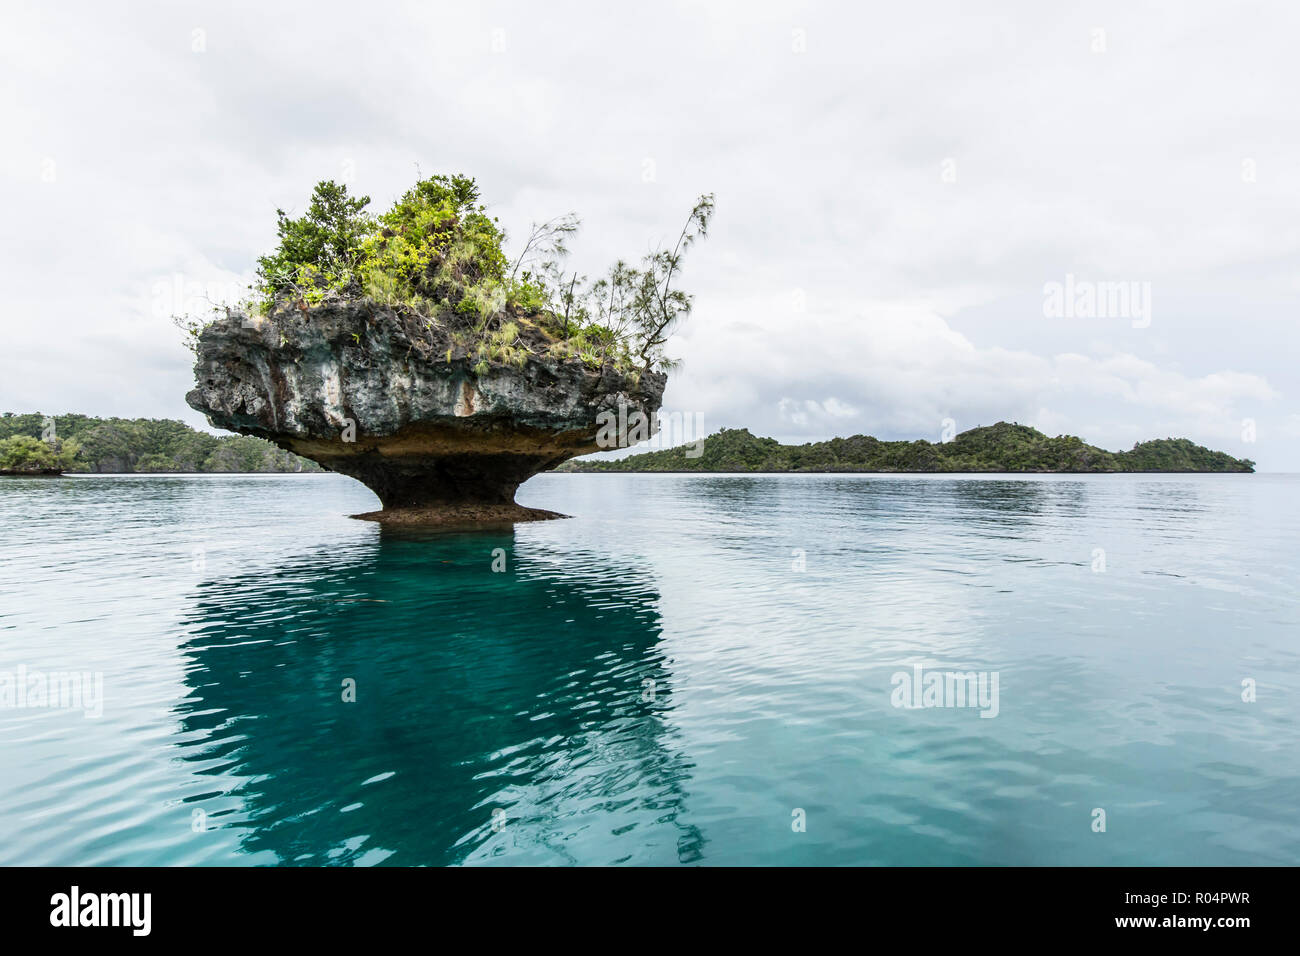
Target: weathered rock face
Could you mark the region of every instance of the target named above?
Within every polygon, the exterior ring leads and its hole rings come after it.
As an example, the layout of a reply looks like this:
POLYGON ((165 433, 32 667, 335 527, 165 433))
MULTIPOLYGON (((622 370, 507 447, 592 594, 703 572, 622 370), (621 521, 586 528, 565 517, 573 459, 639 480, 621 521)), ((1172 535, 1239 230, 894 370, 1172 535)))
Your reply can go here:
POLYGON ((269 439, 282 447, 363 482, 379 496, 385 510, 362 516, 395 521, 485 520, 551 517, 513 504, 515 491, 525 479, 575 456, 599 450, 596 440, 602 411, 652 417, 660 405, 666 377, 653 371, 630 377, 610 369, 592 370, 579 361, 530 355, 523 367, 493 363, 484 374, 475 374, 473 358, 455 352, 443 329, 416 316, 365 301, 298 311, 286 310, 260 321, 233 316, 216 321, 201 332, 195 369, 197 385, 186 401, 217 427, 269 439))

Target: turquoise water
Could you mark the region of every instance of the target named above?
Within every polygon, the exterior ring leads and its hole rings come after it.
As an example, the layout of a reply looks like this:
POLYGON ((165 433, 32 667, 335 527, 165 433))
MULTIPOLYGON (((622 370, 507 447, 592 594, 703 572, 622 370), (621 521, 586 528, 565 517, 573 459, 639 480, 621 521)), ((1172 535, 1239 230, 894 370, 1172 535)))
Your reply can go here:
POLYGON ((0 481, 0 673, 78 671, 102 678, 102 707, 9 706, 0 710, 0 864, 1294 864, 1300 856, 1300 605, 1295 584, 1300 563, 1299 477, 1267 475, 1030 477, 543 475, 523 486, 519 501, 576 517, 488 533, 433 536, 390 533, 343 516, 375 507, 373 496, 348 478, 325 476, 82 477, 0 481), (895 677, 915 668, 997 675, 998 707, 894 707, 895 677), (1244 680, 1255 681, 1255 701, 1242 701, 1244 680))

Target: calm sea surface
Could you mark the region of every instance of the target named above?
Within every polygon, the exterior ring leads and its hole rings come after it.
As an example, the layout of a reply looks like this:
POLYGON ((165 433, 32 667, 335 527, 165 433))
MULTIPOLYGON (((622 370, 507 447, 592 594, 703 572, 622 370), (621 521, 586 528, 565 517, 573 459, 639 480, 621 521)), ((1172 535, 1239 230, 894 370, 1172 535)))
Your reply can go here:
MULTIPOLYGON (((0 478, 0 864, 1296 864, 1300 860, 1300 476, 1051 476, 1034 477, 541 475, 522 488, 519 501, 576 516, 508 532, 413 535, 344 517, 377 506, 364 487, 340 476, 0 478), (997 706, 894 706, 926 702, 904 682, 935 672, 975 673, 997 706)), ((953 685, 929 703, 961 704, 953 685)))

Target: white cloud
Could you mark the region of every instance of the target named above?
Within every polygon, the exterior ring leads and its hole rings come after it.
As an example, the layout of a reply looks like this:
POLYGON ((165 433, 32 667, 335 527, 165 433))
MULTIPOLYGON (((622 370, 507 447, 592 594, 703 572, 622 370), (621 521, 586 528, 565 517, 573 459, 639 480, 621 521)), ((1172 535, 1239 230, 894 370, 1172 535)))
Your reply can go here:
POLYGON ((575 209, 586 219, 574 264, 590 273, 671 235, 700 191, 716 191, 719 205, 711 238, 691 252, 684 279, 699 299, 676 348, 687 364, 666 395, 670 407, 705 411, 709 421, 804 440, 859 430, 897 437, 934 436, 947 416, 963 427, 1014 418, 1111 446, 1180 433, 1279 468, 1300 468, 1293 375, 1300 344, 1296 228, 1300 65, 1292 51, 1300 9, 1282 4, 1241 13, 1210 2, 1180 4, 1174 20, 1165 9, 1113 2, 1068 11, 1023 0, 986 13, 956 2, 865 8, 797 3, 672 4, 649 8, 554 5, 314 4, 311 15, 265 3, 188 7, 157 1, 122 12, 101 4, 40 4, 8 3, 0 36, 2 89, 0 278, 5 284, 0 408, 197 418, 182 402, 190 383, 188 354, 157 306, 156 284, 181 274, 184 287, 237 284, 274 240, 274 208, 300 209, 314 180, 344 175, 384 206, 422 170, 473 172, 507 228, 575 209), (1095 281, 1151 282, 1152 326, 1043 319, 1042 286, 1069 273, 1095 281), (1240 444, 1240 417, 1257 419, 1259 442, 1240 444), (1091 30, 1107 29, 1107 52, 1090 52, 1091 30), (192 52, 193 29, 205 30, 206 51, 192 52), (807 38, 805 53, 791 48, 795 27, 807 38))
POLYGON ((845 433, 845 428, 881 436, 936 438, 950 416, 961 430, 1004 418, 1037 425, 1053 434, 1075 433, 1097 444, 1126 447, 1139 438, 1167 437, 1162 428, 1212 444, 1237 443, 1242 417, 1272 408, 1282 396, 1264 377, 1235 370, 1192 376, 1126 353, 1097 357, 1076 353, 1045 355, 1000 347, 978 347, 939 316, 901 303, 869 303, 855 310, 851 303, 831 306, 792 325, 781 312, 763 315, 761 301, 741 306, 747 328, 743 335, 725 321, 695 328, 682 350, 684 370, 678 391, 704 398, 697 408, 711 424, 749 426, 753 431, 801 440, 845 433), (717 382, 746 383, 733 394, 717 382), (1150 431, 1134 436, 1132 428, 1146 422, 1150 431), (754 394, 770 397, 754 406, 754 394))

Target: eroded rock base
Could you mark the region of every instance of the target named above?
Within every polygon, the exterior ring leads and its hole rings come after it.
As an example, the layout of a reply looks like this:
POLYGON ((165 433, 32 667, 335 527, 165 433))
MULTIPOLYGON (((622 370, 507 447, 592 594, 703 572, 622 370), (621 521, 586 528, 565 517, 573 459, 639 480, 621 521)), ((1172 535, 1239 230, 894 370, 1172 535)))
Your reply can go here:
POLYGON ((570 516, 548 510, 525 507, 517 504, 473 503, 467 502, 424 507, 392 508, 352 515, 353 518, 378 522, 386 527, 423 528, 450 530, 462 528, 481 528, 487 526, 505 526, 520 523, 565 518, 570 516))

